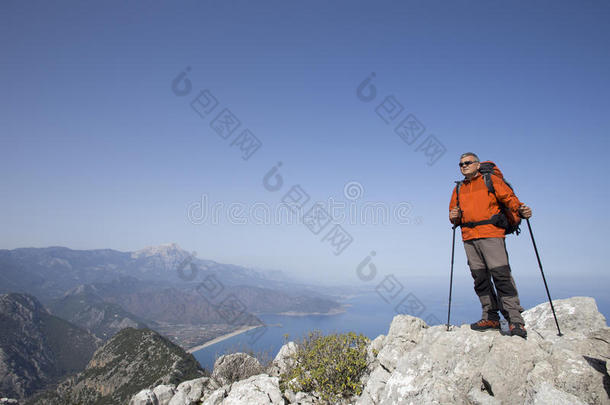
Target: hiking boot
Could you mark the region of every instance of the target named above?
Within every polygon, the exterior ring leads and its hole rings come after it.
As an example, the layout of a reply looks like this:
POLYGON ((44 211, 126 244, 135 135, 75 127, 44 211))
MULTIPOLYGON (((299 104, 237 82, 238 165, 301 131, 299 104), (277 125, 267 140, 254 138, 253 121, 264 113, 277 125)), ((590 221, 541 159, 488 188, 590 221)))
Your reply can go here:
POLYGON ((499 321, 491 320, 484 320, 482 319, 477 322, 470 325, 470 329, 478 331, 482 331, 490 329, 495 329, 500 330, 500 325, 499 321))
POLYGON ((517 336, 521 337, 524 339, 528 338, 527 337, 527 332, 524 326, 524 325, 516 323, 511 323, 509 326, 511 336, 517 336))

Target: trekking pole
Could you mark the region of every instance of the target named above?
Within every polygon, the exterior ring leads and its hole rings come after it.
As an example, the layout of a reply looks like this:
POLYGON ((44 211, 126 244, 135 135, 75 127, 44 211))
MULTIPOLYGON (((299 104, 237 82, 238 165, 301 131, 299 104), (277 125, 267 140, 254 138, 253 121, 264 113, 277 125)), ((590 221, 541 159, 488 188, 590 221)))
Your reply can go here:
POLYGON ((526 220, 530 234, 537 259, 541 272, 546 291, 552 311, 554 318, 558 331, 558 336, 562 336, 554 308, 548 287, 541 262, 540 258, 534 238, 530 222, 528 217, 526 220))
POLYGON ((458 225, 453 225, 453 240, 452 244, 451 265, 450 278, 449 299, 448 311, 447 326, 447 331, 449 331, 450 323, 450 311, 451 307, 452 291, 453 268, 454 266, 454 259, 455 237, 455 230, 457 226, 458 225))

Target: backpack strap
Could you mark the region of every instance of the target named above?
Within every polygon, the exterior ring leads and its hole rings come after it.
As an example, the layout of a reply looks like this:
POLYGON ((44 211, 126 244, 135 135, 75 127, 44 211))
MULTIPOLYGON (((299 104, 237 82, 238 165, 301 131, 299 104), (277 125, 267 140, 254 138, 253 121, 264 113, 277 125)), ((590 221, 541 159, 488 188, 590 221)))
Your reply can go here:
POLYGON ((479 173, 481 173, 489 193, 495 194, 495 188, 494 188, 491 176, 494 174, 494 170, 497 166, 492 162, 487 161, 485 162, 481 162, 479 168, 479 173))
POLYGON ((495 194, 495 189, 492 180, 491 175, 493 174, 489 173, 483 173, 482 175, 485 183, 487 187, 489 193, 496 195, 495 194))
MULTIPOLYGON (((500 208, 500 213, 493 215, 490 219, 482 221, 465 223, 461 226, 470 227, 487 224, 492 224, 505 229, 505 232, 511 233, 515 232, 518 236, 520 232, 520 225, 512 226, 509 222, 505 210, 509 210, 509 208, 497 198, 491 176, 495 174, 490 172, 481 173, 489 193, 492 193, 496 199, 500 208)), ((514 190, 511 184, 505 180, 503 176, 495 175, 502 181, 512 190, 514 190)))
POLYGON ((495 195, 495 188, 492 181, 492 177, 490 176, 494 175, 497 177, 507 185, 510 189, 514 191, 514 189, 510 183, 502 176, 493 173, 487 172, 483 173, 482 174, 484 180, 489 192, 495 195))

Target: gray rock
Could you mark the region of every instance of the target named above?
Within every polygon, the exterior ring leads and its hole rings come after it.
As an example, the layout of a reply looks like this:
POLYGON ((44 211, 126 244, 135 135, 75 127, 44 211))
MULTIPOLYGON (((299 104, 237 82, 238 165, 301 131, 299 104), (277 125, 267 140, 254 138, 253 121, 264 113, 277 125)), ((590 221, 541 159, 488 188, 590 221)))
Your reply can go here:
POLYGON ((386 383, 392 374, 382 367, 376 367, 373 371, 364 386, 363 392, 360 397, 355 403, 359 405, 364 405, 377 404, 379 401, 381 393, 385 390, 386 383))
POLYGON ((472 404, 477 405, 501 405, 502 403, 498 400, 492 396, 483 388, 472 387, 468 394, 468 398, 472 404))
POLYGON ((608 393, 605 388, 604 379, 609 379, 605 364, 592 364, 592 361, 573 351, 561 348, 554 351, 547 360, 552 365, 554 372, 554 379, 546 382, 552 383, 557 389, 573 395, 590 404, 610 404, 608 393))
POLYGON ((551 364, 549 363, 547 359, 540 361, 535 364, 533 369, 529 372, 527 376, 526 382, 530 392, 533 387, 538 386, 548 381, 554 381, 555 372, 551 364))
POLYGON ((296 394, 296 403, 300 405, 311 405, 319 403, 319 402, 318 398, 310 394, 302 392, 300 392, 296 394))
POLYGON ((174 396, 173 396, 169 402, 169 405, 191 405, 195 403, 188 398, 188 394, 183 391, 177 391, 174 396))
MULTIPOLYGON (((192 403, 198 403, 203 396, 205 392, 208 385, 209 380, 208 376, 199 378, 183 382, 178 385, 176 389, 176 394, 181 392, 184 393, 186 400, 192 403)), ((171 405, 174 405, 174 402, 170 402, 171 405)))
POLYGON ((144 389, 131 398, 128 405, 159 405, 157 398, 153 391, 149 389, 144 389))
POLYGON ((402 358, 406 353, 414 347, 421 341, 423 334, 423 330, 428 327, 423 320, 409 315, 396 315, 391 323, 388 335, 384 338, 384 344, 377 357, 382 366, 389 371, 395 369, 398 359, 402 358))
POLYGON ((217 405, 221 404, 223 400, 227 397, 230 386, 228 385, 217 389, 212 392, 203 400, 202 405, 217 405))
POLYGON ((585 336, 579 333, 568 331, 561 337, 553 335, 543 339, 548 344, 547 349, 549 353, 560 348, 570 350, 578 353, 586 357, 595 358, 605 361, 610 360, 610 328, 606 327, 590 333, 585 336))
POLYGON ((283 394, 289 404, 293 404, 297 403, 296 394, 294 391, 289 388, 287 388, 284 392, 283 394))
POLYGON ((225 385, 262 373, 263 369, 258 360, 250 355, 243 353, 233 353, 235 354, 224 355, 218 358, 215 362, 212 377, 214 379, 221 385, 225 385))
POLYGON ((365 385, 368 379, 368 376, 379 364, 377 357, 383 346, 385 339, 385 335, 380 335, 372 341, 367 345, 367 371, 361 380, 365 385))
POLYGON ((295 361, 293 356, 297 353, 297 345, 293 342, 289 342, 282 346, 269 368, 268 373, 271 376, 276 376, 278 377, 282 374, 287 372, 290 368, 294 366, 295 361))
POLYGON ((182 382, 174 390, 172 386, 159 386, 155 387, 155 390, 160 389, 165 392, 165 399, 170 393, 174 393, 166 403, 168 405, 188 405, 199 404, 201 400, 208 397, 210 393, 220 387, 216 382, 216 381, 208 377, 201 377, 198 378, 182 382))
MULTIPOLYGON (((445 332, 427 341, 432 343, 427 345, 421 344, 411 350, 400 359, 396 368, 386 382, 386 386, 379 395, 379 404, 393 404, 401 401, 417 403, 441 403, 464 404, 469 403, 468 392, 474 387, 480 388, 482 381, 480 370, 493 343, 493 338, 501 336, 484 333, 480 334, 465 327, 451 332, 445 332)), ((429 329, 429 333, 437 333, 433 329, 440 329, 444 330, 444 326, 436 326, 429 329)), ((366 390, 370 392, 371 388, 367 386, 366 390)))
POLYGON ((300 392, 295 393, 289 389, 284 392, 284 396, 288 401, 289 404, 300 405, 311 405, 318 404, 319 400, 314 396, 308 393, 300 392))
POLYGON ((553 386, 551 383, 543 382, 528 392, 526 403, 534 405, 545 405, 549 404, 558 405, 583 405, 588 404, 577 397, 568 393, 562 391, 553 386))
POLYGON ((250 405, 255 404, 259 405, 272 404, 284 405, 284 400, 281 392, 279 388, 279 379, 276 377, 271 377, 264 374, 260 374, 232 384, 229 395, 220 403, 224 405, 250 405))
POLYGON ((522 403, 525 397, 525 390, 528 373, 533 370, 535 362, 542 360, 546 353, 533 341, 524 340, 519 337, 505 337, 501 336, 493 340, 493 344, 489 352, 485 357, 485 361, 481 369, 482 378, 488 385, 488 390, 495 396, 499 398, 512 398, 515 402, 522 403))
POLYGON ((470 330, 469 325, 453 327, 448 333, 444 326, 425 327, 415 318, 395 317, 387 337, 383 338, 378 358, 379 362, 368 378, 362 394, 355 403, 360 405, 408 403, 494 404, 553 403, 571 403, 610 404, 607 390, 610 379, 606 368, 609 352, 610 331, 592 299, 578 297, 574 299, 560 300, 554 303, 565 335, 561 337, 556 336, 555 323, 546 303, 523 313, 530 332, 527 340, 500 334, 496 331, 478 332, 470 330))
MULTIPOLYGON (((562 333, 573 332, 585 335, 607 327, 605 317, 598 310, 595 300, 589 297, 573 297, 568 299, 554 300, 553 304, 562 333)), ((546 302, 526 311, 522 314, 528 330, 536 331, 545 336, 552 336, 557 334, 557 329, 549 302, 546 302)))
POLYGON ((590 343, 586 349, 581 351, 582 354, 587 355, 594 357, 598 357, 610 360, 610 328, 606 327, 596 331, 588 335, 589 343, 590 343))
POLYGON ((385 340, 385 335, 379 335, 379 336, 372 341, 371 341, 369 346, 371 350, 373 350, 377 352, 377 353, 380 351, 384 344, 385 340))
POLYGON ((172 397, 174 396, 176 387, 172 384, 168 385, 160 385, 154 388, 153 391, 158 401, 158 405, 168 405, 172 397))

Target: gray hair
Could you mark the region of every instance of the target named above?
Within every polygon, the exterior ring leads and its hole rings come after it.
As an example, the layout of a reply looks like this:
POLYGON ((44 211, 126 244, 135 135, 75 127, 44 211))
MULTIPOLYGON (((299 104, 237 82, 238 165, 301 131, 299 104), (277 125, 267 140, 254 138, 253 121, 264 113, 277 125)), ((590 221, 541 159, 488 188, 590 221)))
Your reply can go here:
POLYGON ((460 160, 468 156, 471 156, 475 158, 476 160, 476 162, 478 162, 480 161, 478 156, 475 153, 471 152, 467 152, 465 153, 464 153, 460 156, 460 160))

